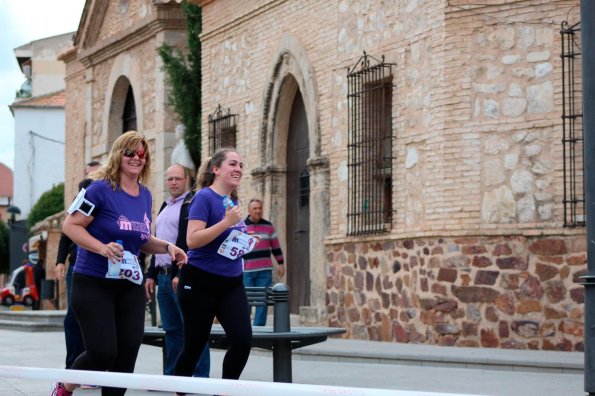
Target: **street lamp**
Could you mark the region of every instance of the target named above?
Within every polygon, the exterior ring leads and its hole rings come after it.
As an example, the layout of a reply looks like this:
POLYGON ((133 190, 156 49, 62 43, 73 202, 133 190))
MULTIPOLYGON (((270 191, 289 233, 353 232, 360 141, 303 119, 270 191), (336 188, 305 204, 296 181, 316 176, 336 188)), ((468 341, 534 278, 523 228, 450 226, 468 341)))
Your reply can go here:
POLYGON ((16 216, 21 214, 21 209, 16 206, 12 205, 7 208, 7 213, 11 214, 10 215, 10 216, 8 224, 11 229, 13 227, 15 222, 16 222, 16 216))

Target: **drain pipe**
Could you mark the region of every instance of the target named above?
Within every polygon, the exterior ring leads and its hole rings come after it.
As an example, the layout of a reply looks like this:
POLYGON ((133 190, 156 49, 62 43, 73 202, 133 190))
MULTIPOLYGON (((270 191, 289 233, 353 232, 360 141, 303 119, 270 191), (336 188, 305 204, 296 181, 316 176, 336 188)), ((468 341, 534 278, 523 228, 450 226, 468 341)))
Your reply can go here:
POLYGON ((595 0, 580 0, 582 70, 583 70, 583 112, 584 146, 585 203, 587 238, 588 275, 583 277, 583 284, 585 288, 584 315, 585 360, 584 375, 584 390, 589 395, 595 395, 595 221, 595 161, 595 43, 595 0))

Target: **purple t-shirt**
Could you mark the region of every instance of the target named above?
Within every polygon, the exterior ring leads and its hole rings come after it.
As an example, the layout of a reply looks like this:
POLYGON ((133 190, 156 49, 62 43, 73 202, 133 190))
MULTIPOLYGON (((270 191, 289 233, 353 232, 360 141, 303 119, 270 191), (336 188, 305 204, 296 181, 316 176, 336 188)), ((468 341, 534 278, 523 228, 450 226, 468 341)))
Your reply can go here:
MULTIPOLYGON (((145 187, 140 185, 138 196, 130 195, 121 189, 113 190, 110 183, 104 180, 96 180, 86 190, 85 198, 95 205, 94 219, 86 229, 94 237, 104 243, 114 242, 118 240, 122 240, 124 249, 137 256, 140 252, 140 247, 150 239, 152 199, 150 191, 145 187)), ((78 253, 74 269, 75 272, 91 276, 104 278, 107 272, 108 258, 79 247, 78 253)))
MULTIPOLYGON (((233 277, 241 275, 243 270, 242 265, 242 259, 238 258, 232 260, 217 253, 219 247, 231 232, 234 228, 245 233, 247 229, 243 219, 239 223, 229 228, 209 243, 202 247, 194 249, 189 249, 187 253, 189 264, 207 272, 222 276, 233 277)), ((189 211, 189 220, 200 220, 206 222, 206 229, 220 222, 225 216, 225 209, 222 201, 223 197, 208 187, 200 190, 195 196, 191 204, 189 211)), ((238 201, 233 201, 236 206, 238 201)))

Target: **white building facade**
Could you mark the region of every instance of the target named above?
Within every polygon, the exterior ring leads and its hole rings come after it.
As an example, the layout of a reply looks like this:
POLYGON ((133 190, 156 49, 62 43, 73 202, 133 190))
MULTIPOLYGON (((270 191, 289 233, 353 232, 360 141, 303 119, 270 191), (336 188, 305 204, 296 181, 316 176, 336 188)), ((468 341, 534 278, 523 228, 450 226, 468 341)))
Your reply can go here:
POLYGON ((22 218, 26 218, 32 207, 42 194, 57 184, 64 182, 64 107, 65 65, 57 59, 59 53, 72 45, 72 32, 60 35, 36 40, 14 49, 15 57, 26 79, 17 93, 16 101, 10 106, 15 122, 14 200, 12 204, 20 208, 22 218))

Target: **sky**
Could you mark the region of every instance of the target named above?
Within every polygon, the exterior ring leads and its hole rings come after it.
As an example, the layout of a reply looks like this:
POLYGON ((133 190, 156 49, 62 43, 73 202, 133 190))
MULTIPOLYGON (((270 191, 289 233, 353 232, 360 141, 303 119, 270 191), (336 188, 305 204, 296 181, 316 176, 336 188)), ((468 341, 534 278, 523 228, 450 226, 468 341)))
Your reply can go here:
POLYGON ((75 31, 78 27, 85 0, 0 0, 0 162, 14 170, 14 119, 8 106, 14 102, 16 92, 25 80, 16 60, 13 49, 38 39, 75 31))

